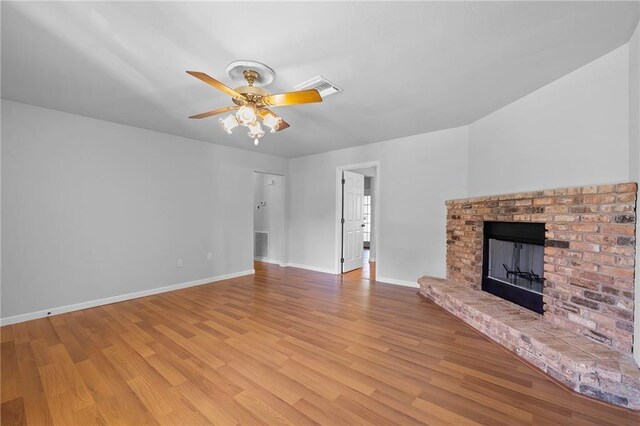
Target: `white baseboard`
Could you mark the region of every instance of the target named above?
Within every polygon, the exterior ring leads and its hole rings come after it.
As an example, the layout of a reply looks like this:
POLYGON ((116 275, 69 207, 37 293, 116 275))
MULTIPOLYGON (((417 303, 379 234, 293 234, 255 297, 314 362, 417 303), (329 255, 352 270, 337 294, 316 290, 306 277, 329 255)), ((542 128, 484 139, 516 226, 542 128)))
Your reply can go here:
POLYGON ((281 266, 283 266, 283 264, 281 261, 268 258, 256 257, 253 259, 256 261, 267 263, 274 264, 281 266))
POLYGON ((371 258, 370 257, 369 262, 374 262, 375 264, 376 260, 375 258, 371 258))
POLYGON ((0 326, 12 324, 65 313, 119 302, 157 294, 201 285, 242 276, 254 274, 254 269, 238 272, 186 282, 141 291, 99 299, 58 307, 2 318, 0 318, 0 326))
POLYGON ((316 267, 312 266, 293 263, 285 263, 287 264, 283 264, 280 266, 286 267, 290 267, 304 269, 313 271, 326 273, 336 275, 336 271, 329 269, 316 267))
POLYGON ((376 277, 376 282, 380 282, 390 284, 409 287, 416 288, 420 288, 420 287, 416 280, 416 282, 409 281, 403 280, 399 280, 391 278, 380 277, 376 277))

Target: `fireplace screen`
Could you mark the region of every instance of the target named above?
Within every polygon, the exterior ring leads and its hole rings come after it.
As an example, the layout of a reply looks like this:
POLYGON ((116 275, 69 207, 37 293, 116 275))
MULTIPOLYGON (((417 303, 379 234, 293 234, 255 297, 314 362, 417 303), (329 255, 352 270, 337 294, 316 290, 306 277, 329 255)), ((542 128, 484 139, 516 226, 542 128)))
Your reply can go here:
POLYGON ((528 244, 527 243, 506 241, 490 238, 488 241, 488 277, 509 284, 531 291, 538 293, 543 293, 543 279, 544 247, 540 245, 528 244))

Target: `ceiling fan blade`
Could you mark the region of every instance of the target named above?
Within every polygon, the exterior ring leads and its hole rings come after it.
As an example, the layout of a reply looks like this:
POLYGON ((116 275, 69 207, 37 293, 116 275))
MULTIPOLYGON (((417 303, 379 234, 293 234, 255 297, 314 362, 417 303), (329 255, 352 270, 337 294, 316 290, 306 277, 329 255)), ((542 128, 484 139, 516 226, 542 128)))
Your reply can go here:
POLYGON ((290 125, 286 122, 283 120, 282 120, 277 130, 275 131, 280 131, 290 127, 290 125))
POLYGON ((204 73, 196 71, 185 71, 189 74, 214 87, 226 93, 232 97, 238 99, 243 100, 245 99, 243 95, 230 88, 224 84, 204 73))
POLYGON ((267 105, 274 106, 283 106, 301 104, 318 102, 322 102, 322 98, 317 89, 308 90, 278 94, 267 96, 263 98, 263 102, 267 105))
POLYGON ((281 131, 291 126, 280 117, 272 111, 266 108, 262 108, 257 111, 257 115, 262 119, 264 119, 268 114, 272 115, 277 118, 280 118, 280 123, 276 131, 281 131))
POLYGON ((195 119, 200 119, 227 112, 230 111, 235 110, 239 108, 238 106, 231 106, 229 107, 225 107, 199 114, 192 116, 188 118, 195 119))

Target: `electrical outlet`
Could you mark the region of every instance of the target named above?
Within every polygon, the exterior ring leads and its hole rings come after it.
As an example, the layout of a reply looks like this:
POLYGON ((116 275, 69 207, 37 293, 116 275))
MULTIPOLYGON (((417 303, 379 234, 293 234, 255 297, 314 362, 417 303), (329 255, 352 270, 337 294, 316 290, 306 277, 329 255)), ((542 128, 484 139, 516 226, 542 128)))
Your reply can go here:
POLYGON ((398 264, 398 265, 402 264, 402 257, 398 256, 397 258, 396 256, 396 264, 398 264))
POLYGON ((206 257, 208 261, 209 260, 212 260, 212 253, 210 252, 208 252, 206 257))
POLYGON ((177 262, 177 266, 178 268, 182 268, 183 266, 183 259, 178 259, 177 262))

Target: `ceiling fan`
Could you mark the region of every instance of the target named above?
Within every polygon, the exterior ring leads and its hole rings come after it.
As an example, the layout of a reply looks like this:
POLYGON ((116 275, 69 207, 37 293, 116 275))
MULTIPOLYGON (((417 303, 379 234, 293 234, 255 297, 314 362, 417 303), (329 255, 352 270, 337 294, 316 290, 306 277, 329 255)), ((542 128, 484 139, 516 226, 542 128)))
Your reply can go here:
POLYGON ((246 85, 233 89, 204 73, 196 71, 186 71, 186 72, 230 96, 235 105, 217 109, 188 117, 194 119, 201 119, 232 111, 236 111, 225 118, 218 119, 226 132, 230 134, 235 127, 242 126, 249 128, 248 135, 254 140, 254 144, 258 145, 259 140, 265 133, 260 123, 269 128, 272 133, 291 127, 283 119, 267 108, 309 103, 322 102, 322 98, 316 89, 307 90, 277 94, 271 94, 262 87, 271 83, 275 76, 273 70, 265 65, 254 61, 236 61, 227 66, 227 73, 233 78, 246 80, 246 85))

